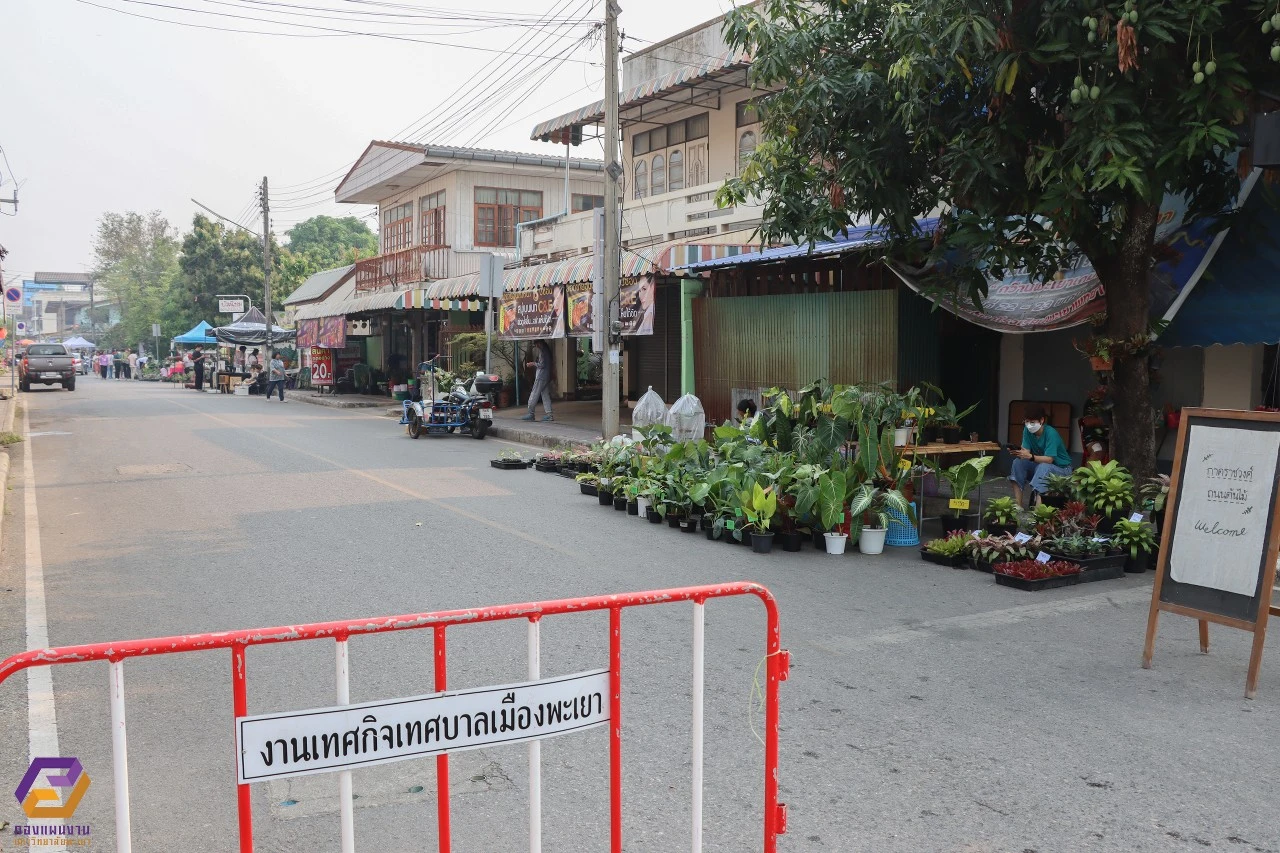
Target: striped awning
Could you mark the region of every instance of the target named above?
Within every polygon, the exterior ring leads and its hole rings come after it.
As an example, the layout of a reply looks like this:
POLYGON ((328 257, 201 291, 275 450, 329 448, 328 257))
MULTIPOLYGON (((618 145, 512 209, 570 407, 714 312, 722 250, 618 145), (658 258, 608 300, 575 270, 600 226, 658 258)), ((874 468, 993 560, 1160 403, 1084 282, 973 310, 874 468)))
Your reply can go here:
MULTIPOLYGON (((621 93, 620 110, 640 105, 696 83, 717 78, 749 66, 751 62, 750 54, 739 51, 728 51, 698 64, 684 66, 659 77, 643 82, 621 93)), ((597 124, 604 119, 604 101, 601 100, 565 114, 539 123, 532 132, 531 139, 542 140, 575 125, 597 124)))
POLYGON ((294 313, 294 320, 315 319, 324 317, 350 315, 373 311, 402 308, 401 300, 406 291, 387 291, 357 296, 334 302, 323 302, 302 306, 294 313))

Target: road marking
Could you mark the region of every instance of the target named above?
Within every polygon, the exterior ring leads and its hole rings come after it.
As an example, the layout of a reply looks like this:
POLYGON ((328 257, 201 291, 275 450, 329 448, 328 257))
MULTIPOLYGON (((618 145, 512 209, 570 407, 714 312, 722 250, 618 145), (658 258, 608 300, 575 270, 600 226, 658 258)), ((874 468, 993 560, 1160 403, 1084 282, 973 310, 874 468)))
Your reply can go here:
MULTIPOLYGON (((32 445, 28 442, 23 449, 23 484, 25 517, 24 536, 25 543, 26 643, 28 649, 50 648, 42 556, 36 495, 32 445)), ((27 668, 28 715, 29 721, 29 759, 42 756, 60 757, 55 701, 50 666, 27 668)), ((28 407, 23 406, 23 434, 30 437, 28 407)), ((34 821, 30 823, 60 826, 63 820, 34 821)), ((59 844, 53 849, 66 849, 59 844)))
POLYGON ((264 432, 245 427, 182 402, 170 399, 170 403, 201 415, 229 428, 252 432, 261 439, 324 463, 344 472, 366 479, 413 498, 433 504, 457 515, 536 545, 575 559, 583 559, 582 554, 529 534, 519 529, 502 524, 482 515, 468 511, 363 470, 350 467, 340 462, 310 451, 304 450, 291 443, 274 438, 264 432))
POLYGON ((1045 602, 926 621, 910 627, 889 630, 864 636, 834 636, 823 642, 812 642, 813 646, 831 654, 845 655, 879 646, 913 643, 927 643, 936 639, 935 634, 943 629, 986 629, 1007 626, 1031 620, 1059 616, 1103 607, 1135 603, 1149 603, 1151 598, 1150 587, 1137 587, 1113 592, 1101 592, 1058 601, 1045 602))

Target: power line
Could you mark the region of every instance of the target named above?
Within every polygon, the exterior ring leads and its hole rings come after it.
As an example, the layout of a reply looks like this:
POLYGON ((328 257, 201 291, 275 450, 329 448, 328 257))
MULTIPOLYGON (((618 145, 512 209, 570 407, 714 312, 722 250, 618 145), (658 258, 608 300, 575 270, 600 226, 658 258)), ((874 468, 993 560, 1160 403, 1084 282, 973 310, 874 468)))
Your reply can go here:
MULTIPOLYGON (((88 0, 75 0, 82 4, 128 16, 179 26, 235 33, 300 38, 314 38, 360 36, 498 54, 510 53, 504 50, 454 42, 444 42, 401 34, 364 32, 307 24, 288 24, 292 26, 324 32, 311 34, 224 27, 162 18, 117 8, 88 0)), ((282 22, 247 16, 193 9, 145 0, 116 0, 121 2, 170 10, 278 24, 282 22)), ((554 57, 529 54, 516 54, 535 59, 553 59, 554 57)), ((594 64, 586 61, 573 60, 587 64, 594 64)))

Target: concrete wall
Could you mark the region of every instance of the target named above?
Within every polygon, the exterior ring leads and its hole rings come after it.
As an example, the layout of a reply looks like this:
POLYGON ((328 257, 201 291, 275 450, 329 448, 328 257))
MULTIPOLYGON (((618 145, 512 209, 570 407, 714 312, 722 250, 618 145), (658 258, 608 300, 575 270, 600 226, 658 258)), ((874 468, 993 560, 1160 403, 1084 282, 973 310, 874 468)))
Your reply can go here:
POLYGON ((1251 409, 1260 404, 1262 371, 1264 347, 1260 345, 1254 346, 1234 345, 1230 346, 1213 346, 1203 350, 1204 372, 1203 405, 1212 408, 1237 409, 1251 409))
POLYGON ((688 65, 698 65, 711 56, 717 56, 730 50, 722 33, 724 20, 722 16, 645 49, 627 56, 622 65, 622 86, 624 90, 657 78, 688 65))

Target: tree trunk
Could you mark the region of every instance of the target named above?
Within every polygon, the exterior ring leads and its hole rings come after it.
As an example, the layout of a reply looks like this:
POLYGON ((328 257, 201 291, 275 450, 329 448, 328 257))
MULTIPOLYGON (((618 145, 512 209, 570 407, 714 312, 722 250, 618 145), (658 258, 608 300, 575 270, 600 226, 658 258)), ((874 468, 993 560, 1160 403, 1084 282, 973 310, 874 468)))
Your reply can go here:
MULTIPOLYGON (((1153 203, 1138 202, 1128 208, 1119 255, 1097 268, 1105 289, 1108 316, 1106 335, 1116 341, 1128 341, 1147 334, 1149 326, 1150 298, 1149 278, 1159 206, 1153 203)), ((1150 392, 1147 351, 1133 356, 1120 347, 1114 352, 1111 388, 1113 420, 1111 436, 1112 456, 1132 472, 1136 481, 1151 476, 1156 472, 1155 419, 1150 392)))

